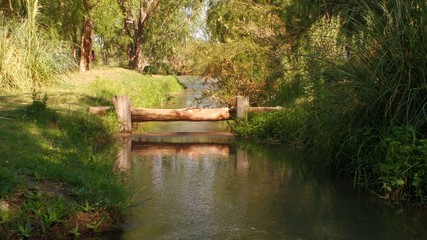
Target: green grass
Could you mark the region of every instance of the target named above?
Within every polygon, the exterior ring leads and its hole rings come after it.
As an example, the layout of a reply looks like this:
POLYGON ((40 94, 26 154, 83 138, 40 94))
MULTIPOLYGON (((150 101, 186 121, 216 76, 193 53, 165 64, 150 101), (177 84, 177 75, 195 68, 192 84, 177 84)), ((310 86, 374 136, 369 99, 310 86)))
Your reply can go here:
POLYGON ((63 76, 59 82, 46 88, 46 98, 33 102, 31 93, 0 96, 0 235, 5 238, 14 239, 23 237, 40 238, 60 238, 109 231, 120 226, 123 214, 126 209, 131 192, 125 188, 121 175, 114 171, 114 162, 117 151, 112 136, 117 130, 117 121, 113 112, 105 117, 92 116, 86 112, 89 106, 110 105, 112 94, 130 94, 137 91, 132 100, 138 104, 152 107, 165 101, 169 95, 181 89, 175 78, 169 76, 163 77, 155 77, 143 76, 135 72, 118 68, 116 69, 99 69, 82 74, 74 74, 63 76), (150 89, 149 94, 144 89, 150 89))

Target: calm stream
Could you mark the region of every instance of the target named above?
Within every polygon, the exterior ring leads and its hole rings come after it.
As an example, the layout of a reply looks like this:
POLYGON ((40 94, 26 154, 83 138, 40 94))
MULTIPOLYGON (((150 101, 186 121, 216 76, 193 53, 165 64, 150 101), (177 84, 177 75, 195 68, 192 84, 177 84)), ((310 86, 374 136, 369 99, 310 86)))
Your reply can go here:
MULTIPOLYGON (((162 136, 142 137, 135 133, 131 141, 126 139, 121 155, 127 157, 116 165, 121 169, 127 171, 129 184, 137 192, 124 230, 118 238, 123 240, 156 239, 427 239, 427 215, 425 210, 406 207, 389 205, 356 192, 352 187, 332 178, 313 173, 305 163, 310 161, 301 153, 295 153, 283 146, 271 146, 260 144, 249 144, 234 142, 228 136, 216 135, 210 136, 202 135, 162 136)), ((206 123, 171 122, 167 123, 143 123, 144 130, 148 132, 220 132, 229 131, 227 123, 206 123)), ((201 84, 184 83, 197 89, 189 89, 174 99, 169 108, 176 108, 199 105, 203 107, 206 102, 194 100, 200 97, 201 84)))

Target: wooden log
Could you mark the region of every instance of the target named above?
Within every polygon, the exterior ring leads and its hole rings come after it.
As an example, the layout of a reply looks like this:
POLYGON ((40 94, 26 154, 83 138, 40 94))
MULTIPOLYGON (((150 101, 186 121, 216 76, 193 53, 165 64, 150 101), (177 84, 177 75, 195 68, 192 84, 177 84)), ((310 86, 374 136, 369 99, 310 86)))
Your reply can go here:
POLYGON ((154 109, 136 108, 132 108, 131 111, 132 121, 136 122, 151 121, 215 121, 230 120, 229 108, 207 109, 195 108, 173 109, 154 109))
POLYGON ((250 107, 249 110, 251 112, 264 112, 279 111, 284 109, 283 107, 277 106, 275 107, 250 107))
POLYGON ((112 109, 112 107, 110 106, 100 106, 98 107, 89 107, 88 112, 92 114, 99 115, 105 115, 107 112, 108 111, 112 109))
POLYGON ((236 105, 237 111, 236 116, 238 119, 242 119, 246 118, 249 111, 249 97, 241 96, 237 96, 236 99, 236 105))
POLYGON ((113 102, 115 109, 115 110, 120 120, 121 125, 120 130, 120 132, 125 133, 131 133, 132 131, 131 109, 131 104, 130 97, 126 96, 116 96, 113 98, 113 102))

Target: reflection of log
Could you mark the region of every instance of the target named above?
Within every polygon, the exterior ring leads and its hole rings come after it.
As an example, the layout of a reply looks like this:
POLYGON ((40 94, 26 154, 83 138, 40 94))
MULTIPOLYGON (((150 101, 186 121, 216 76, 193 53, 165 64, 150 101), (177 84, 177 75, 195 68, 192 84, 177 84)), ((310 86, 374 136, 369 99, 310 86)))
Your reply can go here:
POLYGON ((145 143, 143 144, 133 144, 132 149, 132 154, 143 155, 155 155, 159 154, 164 155, 182 155, 191 156, 197 158, 201 156, 207 155, 216 156, 222 156, 224 157, 229 156, 229 146, 226 144, 199 144, 165 143, 145 143))
POLYGON ((127 137, 122 137, 120 138, 121 144, 121 146, 117 154, 117 158, 115 164, 115 166, 116 170, 121 171, 131 170, 131 155, 132 141, 130 136, 127 137))
POLYGON ((142 121, 218 121, 231 119, 230 118, 229 108, 209 109, 194 108, 174 109, 151 109, 139 108, 135 108, 131 110, 132 116, 132 120, 137 122, 142 121))
POLYGON ((227 132, 145 132, 143 133, 137 133, 132 135, 132 140, 137 144, 141 142, 157 142, 180 143, 228 143, 233 141, 235 137, 233 133, 227 132))
POLYGON ((105 115, 107 112, 108 111, 112 109, 112 107, 108 106, 101 106, 97 107, 89 107, 89 108, 88 112, 92 114, 99 115, 105 115))
POLYGON ((236 167, 238 172, 241 173, 247 173, 248 169, 249 169, 249 165, 247 153, 246 151, 239 149, 238 148, 236 155, 236 167))

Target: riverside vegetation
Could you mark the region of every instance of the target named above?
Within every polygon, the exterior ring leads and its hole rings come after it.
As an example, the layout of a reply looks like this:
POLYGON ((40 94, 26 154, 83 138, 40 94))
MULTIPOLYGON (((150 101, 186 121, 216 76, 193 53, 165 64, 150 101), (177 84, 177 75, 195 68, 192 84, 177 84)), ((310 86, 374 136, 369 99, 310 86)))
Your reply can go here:
POLYGON ((0 111, 0 153, 1 157, 0 178, 1 182, 0 191, 0 234, 7 238, 29 237, 35 239, 46 237, 53 238, 63 238, 68 236, 110 231, 119 227, 122 222, 122 215, 126 209, 132 191, 126 190, 119 174, 114 172, 114 156, 116 155, 112 135, 118 131, 118 122, 113 112, 102 118, 86 113, 88 106, 102 105, 111 105, 111 100, 114 95, 126 94, 132 96, 132 100, 140 106, 149 107, 161 105, 169 95, 182 89, 174 77, 155 77, 143 76, 135 72, 119 68, 94 70, 83 74, 72 74, 64 77, 57 83, 45 88, 46 97, 39 101, 33 101, 30 92, 26 94, 7 94, 1 96, 0 111))
MULTIPOLYGON (((90 105, 107 105, 114 94, 130 94, 135 105, 143 107, 158 106, 171 93, 180 88, 175 79, 143 77, 122 69, 90 71, 83 75, 76 74, 58 81, 57 75, 75 69, 75 59, 70 50, 82 45, 84 30, 96 31, 96 40, 85 34, 86 43, 93 41, 96 48, 105 55, 104 62, 108 64, 111 53, 120 63, 133 60, 134 69, 141 71, 150 63, 150 71, 170 71, 215 77, 220 90, 212 93, 229 104, 233 96, 249 95, 252 105, 281 105, 287 108, 282 112, 254 115, 236 125, 235 130, 241 137, 288 144, 292 146, 313 150, 317 157, 313 163, 325 166, 352 178, 355 183, 384 198, 422 203, 427 202, 427 85, 426 81, 427 51, 426 37, 427 3, 421 0, 354 0, 218 1, 162 1, 140 1, 139 13, 144 14, 144 3, 150 2, 150 24, 130 24, 128 14, 139 7, 126 1, 102 0, 98 1, 84 0, 82 5, 70 0, 40 1, 44 6, 40 15, 38 0, 3 1, 0 31, 0 162, 0 233, 7 238, 62 238, 112 229, 120 220, 121 213, 125 210, 129 194, 113 170, 111 133, 115 131, 117 122, 113 113, 104 118, 88 115, 84 109, 90 105), (207 9, 207 18, 196 16, 199 9, 207 9), (109 11, 124 13, 102 15, 109 11), (77 30, 82 25, 86 27, 81 32, 77 30), (123 31, 130 35, 123 38, 123 31)), ((82 69, 92 65, 86 60, 82 69)))
POLYGON ((121 174, 114 171, 114 149, 113 133, 117 132, 118 124, 115 114, 111 113, 102 118, 88 114, 87 107, 94 105, 111 105, 112 96, 122 94, 131 96, 134 103, 144 107, 160 106, 173 92, 181 91, 182 87, 173 76, 157 77, 144 76, 135 72, 119 68, 99 69, 84 73, 74 73, 76 65, 67 42, 61 41, 40 25, 37 19, 39 12, 38 1, 13 1, 24 6, 25 17, 8 16, 0 15, 0 191, 0 235, 2 239, 63 239, 105 232, 120 228, 132 191, 125 188, 121 174))
POLYGON ((195 51, 189 51, 200 61, 194 61, 194 69, 206 75, 216 77, 223 91, 214 94, 230 100, 238 94, 250 96, 252 105, 279 105, 287 107, 283 112, 254 115, 236 125, 235 130, 241 137, 283 143, 313 151, 318 160, 313 162, 349 177, 358 185, 383 198, 425 204, 427 200, 427 44, 427 2, 419 0, 329 1, 248 1, 230 0, 210 4, 207 25, 211 42, 194 42, 195 51))

